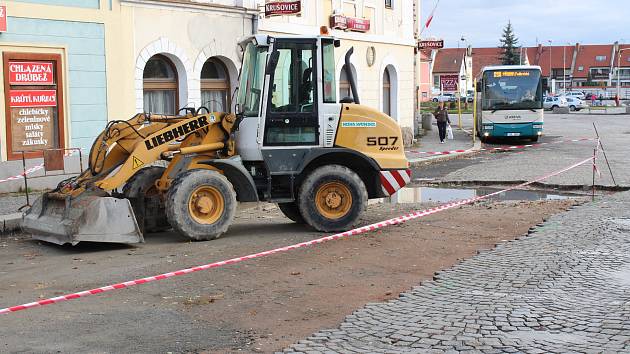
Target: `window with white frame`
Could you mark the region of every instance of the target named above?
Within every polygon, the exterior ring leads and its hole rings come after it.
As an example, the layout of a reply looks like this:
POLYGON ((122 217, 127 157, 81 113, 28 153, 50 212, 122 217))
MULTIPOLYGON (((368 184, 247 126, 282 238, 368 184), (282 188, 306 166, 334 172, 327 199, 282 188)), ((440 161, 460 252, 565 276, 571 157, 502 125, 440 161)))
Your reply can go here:
POLYGON ((601 55, 597 55, 599 56, 596 56, 595 60, 599 62, 604 62, 606 60, 606 56, 601 55))

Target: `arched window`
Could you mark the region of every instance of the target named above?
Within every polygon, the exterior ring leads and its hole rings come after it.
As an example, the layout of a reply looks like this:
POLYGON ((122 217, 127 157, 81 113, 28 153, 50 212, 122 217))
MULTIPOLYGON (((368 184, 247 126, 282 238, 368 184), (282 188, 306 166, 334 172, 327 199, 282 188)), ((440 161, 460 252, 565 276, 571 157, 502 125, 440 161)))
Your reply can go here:
POLYGON ((144 69, 143 78, 144 94, 143 92, 144 107, 144 111, 152 113, 172 115, 176 113, 178 105, 178 82, 177 73, 174 65, 167 57, 158 54, 150 58, 147 62, 144 69))
POLYGON ((342 99, 348 97, 352 97, 352 94, 349 80, 347 74, 346 69, 346 65, 344 64, 341 70, 341 72, 339 82, 339 98, 342 99))
POLYGON ((215 58, 210 58, 205 63, 201 72, 201 106, 207 107, 212 112, 229 112, 230 104, 230 90, 229 77, 226 66, 222 62, 215 58))
POLYGON ((390 69, 386 68, 383 73, 383 112, 391 117, 392 113, 392 106, 391 102, 392 102, 391 80, 389 70, 390 69))

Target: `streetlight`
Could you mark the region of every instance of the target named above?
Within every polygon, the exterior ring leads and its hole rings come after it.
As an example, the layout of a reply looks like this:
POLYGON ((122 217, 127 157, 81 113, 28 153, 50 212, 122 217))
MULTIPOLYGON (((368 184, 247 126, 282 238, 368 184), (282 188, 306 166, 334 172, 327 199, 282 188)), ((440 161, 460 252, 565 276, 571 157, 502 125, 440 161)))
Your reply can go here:
POLYGON ((619 99, 621 98, 620 93, 620 72, 621 56, 621 52, 628 50, 630 50, 630 47, 628 48, 619 49, 618 53, 617 68, 617 98, 619 99))
POLYGON ((551 63, 552 59, 551 53, 552 47, 552 40, 548 40, 549 46, 549 72, 548 87, 550 91, 552 91, 551 87, 552 83, 552 67, 551 63))

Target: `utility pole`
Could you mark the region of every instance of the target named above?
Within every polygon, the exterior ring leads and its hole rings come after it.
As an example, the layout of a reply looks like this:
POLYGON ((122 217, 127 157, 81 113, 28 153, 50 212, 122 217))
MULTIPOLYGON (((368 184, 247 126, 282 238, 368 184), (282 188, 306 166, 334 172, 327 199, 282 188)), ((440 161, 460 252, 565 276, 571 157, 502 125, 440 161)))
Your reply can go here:
POLYGON ((551 54, 552 48, 551 43, 552 45, 552 40, 548 40, 549 46, 549 72, 548 87, 550 92, 549 93, 553 92, 552 87, 551 89, 552 81, 552 67, 551 63, 552 59, 552 55, 551 54))
POLYGON ((621 94, 620 87, 620 70, 621 58, 621 54, 623 51, 630 50, 630 48, 624 48, 618 50, 617 61, 617 96, 620 101, 621 97, 620 92, 621 94))
POLYGON ((567 90, 567 68, 566 70, 567 63, 566 65, 567 59, 567 46, 563 44, 562 47, 562 93, 563 91, 566 96, 567 90))

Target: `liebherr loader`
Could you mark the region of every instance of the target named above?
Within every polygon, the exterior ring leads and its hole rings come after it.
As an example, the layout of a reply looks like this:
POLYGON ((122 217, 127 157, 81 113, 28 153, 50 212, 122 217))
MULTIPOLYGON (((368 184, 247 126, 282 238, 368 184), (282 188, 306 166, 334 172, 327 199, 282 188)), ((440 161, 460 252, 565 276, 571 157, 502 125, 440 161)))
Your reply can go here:
MULTIPOLYGON (((368 199, 388 197, 409 182, 410 176, 399 126, 390 116, 360 104, 352 72, 347 72, 353 96, 337 100, 334 48, 339 46, 339 40, 325 36, 297 37, 276 37, 256 34, 238 43, 244 53, 234 113, 210 112, 203 107, 174 116, 139 114, 126 121, 111 121, 93 144, 89 156, 89 168, 80 175, 63 182, 54 190, 43 195, 24 216, 23 228, 38 239, 61 244, 85 241, 130 243, 143 241, 144 233, 172 229, 194 240, 209 240, 224 234, 233 220, 238 202, 273 202, 289 219, 326 232, 344 230, 353 227, 366 207, 368 199)), ((346 69, 350 71, 351 48, 346 55, 346 69)))

